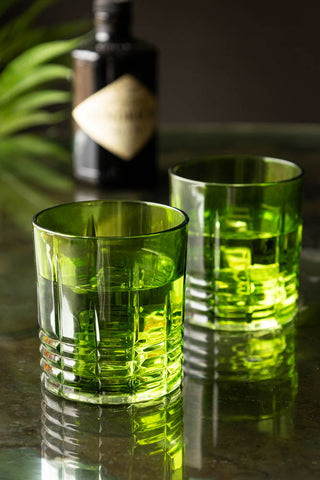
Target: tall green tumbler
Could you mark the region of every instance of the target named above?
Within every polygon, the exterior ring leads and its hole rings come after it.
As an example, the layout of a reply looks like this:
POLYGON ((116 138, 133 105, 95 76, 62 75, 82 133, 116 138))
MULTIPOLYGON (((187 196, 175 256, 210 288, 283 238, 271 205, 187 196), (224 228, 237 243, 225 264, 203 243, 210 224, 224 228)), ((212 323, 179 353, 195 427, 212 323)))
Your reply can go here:
POLYGON ((173 166, 170 170, 171 204, 187 213, 190 219, 188 249, 186 293, 186 323, 203 326, 214 329, 238 330, 250 330, 276 328, 290 321, 295 313, 298 294, 298 275, 302 228, 301 206, 303 170, 293 162, 265 157, 228 155, 195 159, 173 166))
POLYGON ((47 209, 36 215, 33 221, 37 275, 41 352, 42 382, 49 391, 69 399, 98 404, 109 403, 118 404, 152 400, 167 394, 179 387, 182 375, 182 340, 184 308, 185 271, 188 217, 182 212, 174 208, 153 203, 129 201, 93 201, 67 204, 47 209))

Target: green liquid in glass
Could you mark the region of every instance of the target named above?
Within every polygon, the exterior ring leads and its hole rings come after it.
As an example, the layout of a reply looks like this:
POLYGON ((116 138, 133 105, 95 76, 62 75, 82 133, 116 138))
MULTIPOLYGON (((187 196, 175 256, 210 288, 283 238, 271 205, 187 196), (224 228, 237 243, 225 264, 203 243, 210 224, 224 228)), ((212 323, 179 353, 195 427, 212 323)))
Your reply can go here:
POLYGON ((113 252, 112 266, 94 266, 94 271, 98 273, 85 281, 80 265, 73 266, 74 277, 70 276, 69 284, 62 282, 54 282, 39 276, 38 284, 43 382, 50 391, 77 400, 89 400, 93 403, 127 403, 146 400, 169 393, 181 384, 182 352, 182 328, 184 292, 184 278, 175 273, 173 261, 165 256, 146 250, 141 252, 140 257, 127 255, 123 264, 123 252, 113 252))
POLYGON ((219 238, 209 235, 205 237, 189 234, 188 268, 186 298, 186 314, 189 322, 207 325, 216 321, 209 317, 214 314, 220 325, 229 328, 238 328, 241 324, 248 327, 252 321, 252 326, 267 328, 278 325, 275 317, 284 316, 295 309, 298 296, 298 274, 301 237, 301 226, 294 231, 283 235, 264 234, 248 231, 241 233, 237 232, 233 235, 221 233, 219 238))
POLYGON ((190 219, 189 228, 186 293, 186 323, 207 327, 216 330, 248 331, 278 328, 293 320, 298 296, 298 277, 302 219, 301 212, 303 171, 299 166, 289 161, 260 156, 244 155, 219 155, 192 159, 175 165, 169 170, 171 199, 172 205, 186 212, 190 219))

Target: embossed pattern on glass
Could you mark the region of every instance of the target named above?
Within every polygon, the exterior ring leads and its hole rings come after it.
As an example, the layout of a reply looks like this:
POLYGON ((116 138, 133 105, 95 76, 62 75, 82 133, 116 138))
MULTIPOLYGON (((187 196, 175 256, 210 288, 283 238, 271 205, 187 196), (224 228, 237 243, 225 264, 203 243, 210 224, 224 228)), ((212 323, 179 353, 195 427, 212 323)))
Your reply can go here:
POLYGON ((171 193, 171 204, 185 211, 190 217, 188 248, 186 303, 186 321, 211 328, 235 330, 274 328, 290 320, 290 313, 294 312, 298 297, 298 278, 302 228, 301 208, 303 172, 300 167, 288 161, 261 157, 239 156, 206 157, 179 164, 170 169, 171 193))
POLYGON ((129 403, 152 399, 169 393, 181 385, 182 355, 182 331, 184 312, 184 284, 188 218, 181 212, 170 207, 140 202, 96 201, 63 205, 43 211, 34 220, 35 247, 37 268, 42 380, 45 386, 52 392, 71 399, 96 403, 129 403))

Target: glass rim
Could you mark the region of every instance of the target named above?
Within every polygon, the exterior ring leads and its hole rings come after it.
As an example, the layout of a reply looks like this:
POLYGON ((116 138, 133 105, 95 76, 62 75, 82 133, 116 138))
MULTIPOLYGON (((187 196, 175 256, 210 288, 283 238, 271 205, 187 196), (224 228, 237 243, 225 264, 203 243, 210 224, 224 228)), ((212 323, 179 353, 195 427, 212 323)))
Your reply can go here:
POLYGON ((301 166, 294 162, 287 160, 270 156, 247 154, 223 154, 219 155, 208 155, 200 157, 195 157, 188 160, 178 162, 169 167, 168 172, 170 177, 179 179, 184 182, 187 183, 200 186, 211 186, 235 188, 248 188, 257 187, 276 186, 281 184, 288 183, 301 179, 304 175, 304 170, 301 166), (296 168, 299 172, 295 175, 288 178, 276 181, 252 182, 242 182, 236 183, 228 182, 210 181, 198 180, 184 176, 183 174, 179 174, 176 170, 183 166, 194 165, 200 161, 206 162, 218 160, 222 160, 224 159, 237 159, 244 160, 244 159, 261 161, 266 162, 268 161, 284 165, 288 165, 296 168))
POLYGON ((123 240, 147 238, 154 236, 158 236, 181 229, 189 223, 189 218, 187 214, 178 208, 160 203, 140 200, 103 199, 99 200, 88 200, 71 202, 54 205, 41 210, 33 216, 32 224, 34 228, 51 235, 65 238, 93 240, 123 240), (175 211, 179 213, 182 217, 182 221, 175 226, 154 232, 135 235, 100 235, 96 236, 90 235, 79 235, 60 232, 56 230, 41 226, 38 222, 39 217, 46 212, 64 207, 79 205, 89 205, 100 204, 129 204, 142 205, 159 208, 166 210, 175 211))

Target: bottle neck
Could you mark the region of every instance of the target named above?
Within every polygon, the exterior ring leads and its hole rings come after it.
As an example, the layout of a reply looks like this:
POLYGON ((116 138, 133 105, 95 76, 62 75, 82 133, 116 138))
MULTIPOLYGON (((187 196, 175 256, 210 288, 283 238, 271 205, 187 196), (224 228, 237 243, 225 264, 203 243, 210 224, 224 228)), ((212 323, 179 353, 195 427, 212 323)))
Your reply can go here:
POLYGON ((107 42, 125 42, 130 40, 131 36, 131 19, 127 14, 126 16, 108 15, 104 12, 97 12, 95 15, 95 35, 96 41, 100 43, 107 42))

